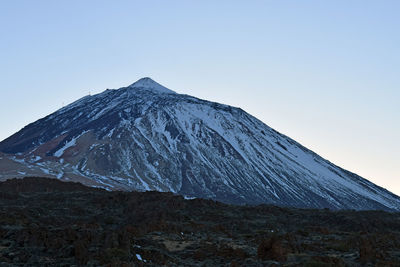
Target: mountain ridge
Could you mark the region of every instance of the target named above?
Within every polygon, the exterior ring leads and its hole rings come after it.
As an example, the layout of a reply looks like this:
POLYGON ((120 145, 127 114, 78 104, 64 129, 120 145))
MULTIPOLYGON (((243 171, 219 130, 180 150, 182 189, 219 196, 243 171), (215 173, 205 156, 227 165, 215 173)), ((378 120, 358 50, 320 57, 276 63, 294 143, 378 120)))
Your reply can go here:
POLYGON ((260 204, 265 203, 289 206, 323 208, 383 209, 400 210, 399 197, 359 176, 343 169, 326 160, 287 136, 276 131, 242 109, 177 93, 148 78, 143 78, 129 86, 84 97, 57 111, 29 125, 0 143, 0 151, 11 154, 22 164, 33 165, 41 164, 36 168, 47 170, 49 175, 62 179, 83 179, 106 189, 170 191, 191 197, 210 198, 230 203, 260 204))

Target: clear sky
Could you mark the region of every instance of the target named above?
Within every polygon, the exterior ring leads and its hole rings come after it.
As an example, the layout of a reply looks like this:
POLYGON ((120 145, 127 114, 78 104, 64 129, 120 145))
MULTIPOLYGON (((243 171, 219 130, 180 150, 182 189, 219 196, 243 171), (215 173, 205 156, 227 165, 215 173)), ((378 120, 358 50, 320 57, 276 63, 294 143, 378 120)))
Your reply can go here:
POLYGON ((4 139, 24 126, 89 93, 98 93, 107 88, 117 88, 128 85, 142 77, 148 76, 177 92, 240 107, 275 129, 289 136, 334 163, 358 174, 400 195, 400 1, 394 0, 277 1, 192 0, 103 1, 75 0, 61 1, 1 0, 0 8, 0 140, 4 139))

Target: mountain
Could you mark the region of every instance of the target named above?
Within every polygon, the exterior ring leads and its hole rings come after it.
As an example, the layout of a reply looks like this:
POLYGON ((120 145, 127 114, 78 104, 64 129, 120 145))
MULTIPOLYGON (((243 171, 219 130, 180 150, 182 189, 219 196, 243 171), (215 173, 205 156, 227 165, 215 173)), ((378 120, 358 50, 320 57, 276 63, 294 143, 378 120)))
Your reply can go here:
POLYGON ((400 198, 386 190, 351 172, 345 170, 324 159, 285 135, 281 134, 239 108, 203 100, 188 95, 180 94, 168 89, 149 78, 143 78, 129 86, 115 90, 108 90, 92 96, 86 96, 46 117, 28 125, 0 143, 0 151, 6 154, 0 155, 0 179, 33 175, 38 175, 73 181, 80 181, 88 185, 106 188, 110 190, 169 191, 189 197, 209 198, 229 203, 250 204, 266 203, 287 206, 317 208, 348 209, 371 209, 400 210, 400 198), (14 167, 7 169, 12 161, 14 167))

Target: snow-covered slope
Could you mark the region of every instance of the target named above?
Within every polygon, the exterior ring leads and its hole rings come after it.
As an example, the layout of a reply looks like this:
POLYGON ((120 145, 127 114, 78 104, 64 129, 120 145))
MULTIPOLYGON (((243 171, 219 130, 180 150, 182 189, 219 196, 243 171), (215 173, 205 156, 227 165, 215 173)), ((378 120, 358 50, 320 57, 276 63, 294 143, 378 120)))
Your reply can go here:
POLYGON ((68 179, 70 175, 79 176, 92 181, 97 185, 111 189, 170 191, 188 196, 210 198, 231 203, 269 203, 288 206, 321 208, 384 209, 400 210, 400 201, 399 197, 372 183, 327 161, 288 137, 272 129, 259 120, 240 109, 176 93, 145 77, 130 86, 116 90, 108 90, 93 96, 87 96, 28 126, 0 143, 0 152, 14 154, 28 165, 39 164, 59 178, 68 179), (39 162, 30 161, 39 157, 39 162))

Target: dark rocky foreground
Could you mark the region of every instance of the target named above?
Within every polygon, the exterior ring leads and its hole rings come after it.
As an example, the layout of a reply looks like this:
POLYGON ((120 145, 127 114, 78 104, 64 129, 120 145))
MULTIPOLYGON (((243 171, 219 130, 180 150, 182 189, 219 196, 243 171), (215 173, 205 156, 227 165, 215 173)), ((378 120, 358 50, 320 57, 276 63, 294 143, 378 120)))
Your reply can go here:
POLYGON ((89 188, 77 183, 67 183, 52 179, 36 178, 26 178, 22 180, 10 180, 0 184, 0 266, 70 266, 74 265, 103 266, 274 266, 400 266, 400 214, 380 211, 339 211, 294 209, 271 206, 233 206, 202 199, 186 200, 170 193, 146 192, 109 192, 99 189, 89 188))

